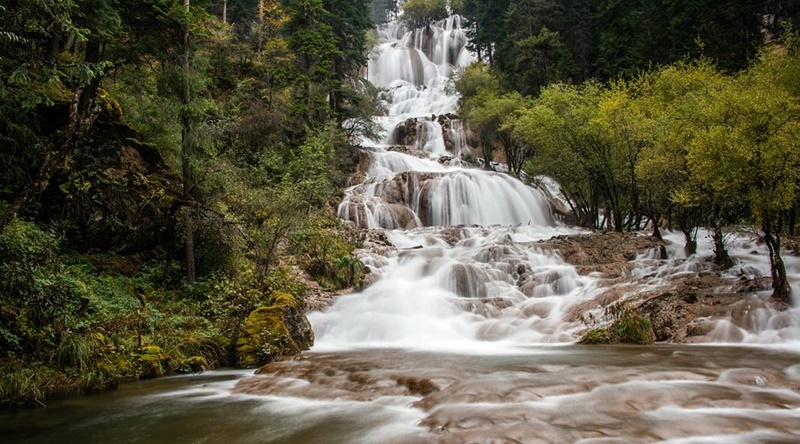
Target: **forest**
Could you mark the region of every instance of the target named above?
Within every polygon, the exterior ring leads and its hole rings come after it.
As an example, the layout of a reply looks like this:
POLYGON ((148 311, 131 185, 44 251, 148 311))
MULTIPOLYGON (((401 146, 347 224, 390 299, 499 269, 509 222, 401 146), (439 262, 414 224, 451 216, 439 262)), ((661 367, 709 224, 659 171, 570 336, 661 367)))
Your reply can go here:
POLYGON ((1 0, 0 5, 0 219, 0 405, 43 405, 49 396, 107 390, 123 381, 229 366, 251 366, 302 350, 314 336, 296 334, 284 320, 303 316, 310 293, 358 287, 368 270, 354 253, 363 234, 339 221, 334 211, 359 162, 359 141, 380 137, 371 118, 380 111, 373 99, 378 91, 361 75, 375 40, 374 26, 399 17, 410 27, 423 27, 454 12, 467 18, 470 47, 480 62, 453 74, 451 87, 461 95, 461 115, 476 136, 482 156, 508 164, 510 173, 522 177, 551 176, 560 183, 576 225, 604 230, 679 229, 692 249, 699 226, 714 232, 716 261, 726 265, 725 234, 736 227, 756 227, 769 248, 775 299, 788 304, 789 288, 781 257, 784 238, 795 234, 800 178, 800 42, 791 27, 799 12, 797 1, 774 1, 474 0, 275 0, 1 0))

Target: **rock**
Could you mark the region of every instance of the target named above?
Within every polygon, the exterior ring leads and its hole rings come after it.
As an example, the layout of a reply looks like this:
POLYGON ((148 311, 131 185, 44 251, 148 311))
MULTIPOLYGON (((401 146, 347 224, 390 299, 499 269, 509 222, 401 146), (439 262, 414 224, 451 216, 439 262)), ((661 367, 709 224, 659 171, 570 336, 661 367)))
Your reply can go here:
POLYGON ((571 235, 557 236, 551 239, 539 242, 542 248, 556 250, 566 262, 576 266, 581 274, 588 274, 594 272, 609 274, 608 264, 616 270, 622 270, 626 268, 625 264, 646 250, 663 246, 664 242, 653 237, 634 233, 605 232, 582 235, 571 235))
POLYGON ((418 122, 417 118, 410 118, 401 123, 396 126, 390 139, 391 143, 395 145, 399 145, 414 146, 417 139, 417 134, 418 122))
POLYGON ((275 306, 261 307, 250 313, 236 343, 236 350, 237 362, 240 367, 249 368, 259 367, 282 357, 294 355, 311 347, 314 341, 314 335, 310 324, 299 305, 292 296, 278 293, 275 306))
POLYGON ((650 299, 644 302, 639 308, 642 313, 650 320, 656 341, 681 341, 687 336, 686 332, 687 326, 694 317, 690 315, 685 305, 688 297, 669 293, 666 293, 650 299))

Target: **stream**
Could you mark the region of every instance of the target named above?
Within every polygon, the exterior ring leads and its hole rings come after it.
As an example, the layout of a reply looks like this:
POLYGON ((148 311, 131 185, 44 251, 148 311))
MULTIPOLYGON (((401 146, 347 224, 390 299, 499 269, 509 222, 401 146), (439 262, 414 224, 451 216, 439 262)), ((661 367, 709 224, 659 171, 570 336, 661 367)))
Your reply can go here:
POLYGON ((784 443, 800 441, 800 353, 779 348, 705 345, 681 346, 676 345, 595 347, 570 345, 517 347, 498 352, 473 354, 382 349, 330 353, 308 352, 297 360, 271 364, 269 374, 253 376, 253 371, 219 371, 124 384, 117 391, 50 402, 46 409, 26 410, 0 415, 0 434, 4 442, 23 443, 306 443, 514 443, 599 442, 742 443, 784 443))

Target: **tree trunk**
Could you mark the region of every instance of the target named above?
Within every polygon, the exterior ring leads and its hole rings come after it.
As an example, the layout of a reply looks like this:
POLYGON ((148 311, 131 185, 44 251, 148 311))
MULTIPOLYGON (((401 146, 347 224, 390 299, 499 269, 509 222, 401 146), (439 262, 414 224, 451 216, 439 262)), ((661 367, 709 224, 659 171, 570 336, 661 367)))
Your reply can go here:
POLYGON ((223 0, 222 13, 222 23, 225 24, 227 23, 227 0, 223 0))
POLYGON ((660 216, 656 215, 652 215, 654 216, 651 216, 651 221, 653 224, 653 237, 654 237, 660 240, 664 240, 663 239, 660 229, 660 216))
POLYGON ((728 269, 732 267, 734 263, 728 252, 725 244, 724 235, 721 227, 717 224, 714 228, 713 239, 714 243, 715 263, 724 269, 728 269))
POLYGON ((791 291, 784 262, 781 255, 781 216, 779 219, 777 229, 773 230, 773 222, 770 217, 765 215, 762 223, 762 227, 765 241, 768 247, 770 260, 773 292, 771 298, 785 307, 788 307, 791 303, 791 291))
POLYGON ((693 229, 689 228, 681 227, 681 231, 682 231, 685 237, 685 244, 684 248, 686 256, 688 257, 697 253, 697 246, 696 235, 692 233, 693 229))
MULTIPOLYGON (((184 199, 191 203, 192 185, 190 160, 193 149, 194 138, 191 115, 188 109, 191 103, 191 86, 190 77, 191 73, 190 58, 190 34, 188 24, 184 32, 184 50, 182 58, 183 80, 183 102, 184 108, 182 118, 181 143, 182 183, 184 199)), ((185 216, 185 256, 188 285, 194 285, 196 279, 194 234, 192 220, 193 216, 191 209, 187 209, 185 216)), ((190 0, 182 0, 188 14, 190 8, 190 0)))

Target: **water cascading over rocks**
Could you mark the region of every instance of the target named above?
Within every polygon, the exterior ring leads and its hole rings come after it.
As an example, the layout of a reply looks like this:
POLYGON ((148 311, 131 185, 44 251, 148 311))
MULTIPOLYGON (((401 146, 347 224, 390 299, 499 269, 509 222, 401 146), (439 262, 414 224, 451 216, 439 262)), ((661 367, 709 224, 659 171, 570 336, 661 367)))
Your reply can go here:
POLYGON ((468 166, 461 158, 470 152, 465 127, 457 115, 458 97, 446 91, 447 76, 455 69, 475 61, 465 47, 467 40, 458 15, 420 29, 410 30, 396 21, 378 28, 380 43, 370 57, 368 79, 383 90, 379 96, 386 114, 375 119, 385 130, 384 139, 377 143, 365 142, 366 157, 360 183, 348 189, 339 209, 339 217, 361 228, 384 229, 392 247, 381 247, 362 257, 378 280, 362 293, 341 297, 328 311, 311 314, 320 347, 336 344, 396 344, 441 341, 452 343, 513 339, 543 341, 571 341, 573 326, 561 323, 564 295, 588 283, 552 253, 518 244, 572 231, 557 227, 544 193, 506 174, 491 172, 468 166))
MULTIPOLYGON (((750 246, 735 251, 743 274, 710 278, 702 273, 711 247, 701 247, 699 254, 686 258, 679 237, 666 246, 670 260, 652 259, 646 250, 660 251, 661 243, 630 234, 626 239, 607 239, 599 235, 567 236, 582 233, 556 223, 548 204, 558 193, 558 185, 542 177, 543 191, 526 185, 511 176, 468 166, 461 158, 471 153, 466 130, 456 114, 459 99, 445 88, 448 75, 458 67, 472 62, 460 18, 455 16, 415 31, 395 21, 379 28, 380 43, 370 57, 368 79, 383 90, 379 95, 385 114, 375 119, 386 130, 383 141, 365 143, 358 183, 347 190, 338 210, 340 218, 361 228, 373 229, 361 260, 370 268, 370 285, 362 292, 340 297, 332 307, 309 315, 317 336, 316 350, 343 347, 422 347, 435 350, 472 350, 524 344, 576 342, 588 328, 607 318, 604 308, 622 299, 647 309, 659 339, 683 342, 800 342, 800 312, 778 313, 766 306, 757 284, 770 274, 765 255, 753 254, 750 246)), ((800 287, 800 274, 793 273, 794 288, 800 287)), ((800 264, 787 267, 800 270, 800 264)))
POLYGON ((368 80, 387 91, 382 95, 386 115, 377 119, 384 130, 384 140, 370 146, 370 165, 364 182, 348 190, 339 210, 340 217, 362 228, 409 229, 419 226, 517 224, 554 225, 547 203, 542 193, 508 176, 464 167, 460 157, 467 150, 465 128, 456 117, 458 97, 445 91, 447 77, 455 68, 471 63, 474 59, 465 47, 467 41, 460 17, 454 16, 430 26, 410 31, 402 23, 392 22, 379 29, 380 43, 369 61, 368 80))

